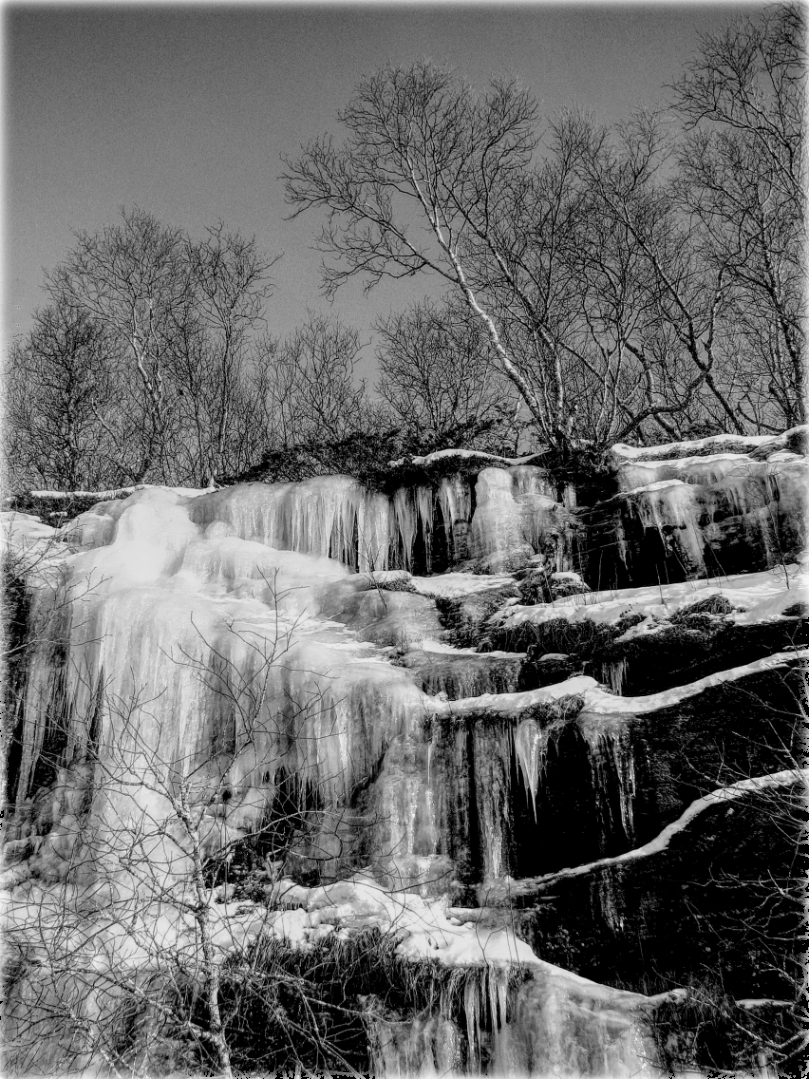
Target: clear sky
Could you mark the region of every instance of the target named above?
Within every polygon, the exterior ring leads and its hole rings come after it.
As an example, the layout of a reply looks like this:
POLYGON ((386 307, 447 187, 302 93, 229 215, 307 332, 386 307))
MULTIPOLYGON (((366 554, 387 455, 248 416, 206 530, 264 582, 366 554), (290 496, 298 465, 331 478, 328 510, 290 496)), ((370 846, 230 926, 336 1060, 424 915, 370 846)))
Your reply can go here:
MULTIPOLYGON (((474 83, 483 84, 491 73, 513 73, 531 88, 546 113, 574 104, 592 110, 607 123, 621 118, 638 105, 663 103, 668 84, 698 47, 700 33, 716 31, 741 12, 754 13, 757 7, 727 2, 710 5, 523 4, 309 5, 123 6, 5 5, 5 137, 6 337, 29 329, 32 310, 44 301, 41 275, 70 249, 73 229, 94 230, 115 220, 120 206, 139 206, 166 222, 196 233, 217 220, 257 238, 266 251, 285 254, 273 272, 277 287, 268 309, 268 328, 283 335, 304 317, 306 307, 327 307, 319 292, 319 255, 310 249, 320 220, 311 212, 294 221, 285 220, 280 156, 327 129, 338 130, 334 112, 349 99, 357 78, 390 60, 402 64, 423 56, 450 63, 474 83)), ((367 297, 353 283, 333 306, 368 338, 374 317, 426 293, 429 283, 388 283, 367 297)))

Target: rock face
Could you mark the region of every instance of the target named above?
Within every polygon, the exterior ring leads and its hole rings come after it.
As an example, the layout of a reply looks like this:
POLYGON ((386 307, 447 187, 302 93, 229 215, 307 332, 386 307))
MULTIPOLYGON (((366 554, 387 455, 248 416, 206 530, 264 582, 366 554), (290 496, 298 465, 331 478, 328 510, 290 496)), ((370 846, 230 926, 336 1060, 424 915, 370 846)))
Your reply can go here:
MULTIPOLYGON (((804 583, 798 559, 805 541, 806 462, 797 431, 777 439, 613 451, 613 495, 586 507, 536 464, 480 461, 455 472, 451 453, 418 484, 382 494, 345 477, 323 477, 294 484, 249 484, 200 493, 154 488, 99 503, 57 532, 22 514, 8 514, 8 540, 25 643, 12 677, 13 731, 7 757, 7 882, 12 943, 20 952, 9 1011, 18 1070, 92 1067, 101 1051, 85 1038, 78 1058, 64 1057, 71 1008, 56 1008, 59 911, 74 912, 96 1009, 81 1021, 100 1024, 99 970, 121 996, 119 971, 156 972, 159 953, 188 952, 180 896, 203 873, 222 957, 265 937, 309 950, 330 935, 374 928, 393 933, 400 957, 463 972, 426 1007, 392 1011, 375 989, 363 991, 367 1054, 375 1074, 653 1075, 669 1067, 649 1015, 679 1006, 675 987, 695 983, 702 971, 727 972, 725 994, 776 1002, 778 1030, 786 1029, 796 953, 786 934, 767 978, 740 928, 761 899, 755 888, 720 887, 710 869, 728 835, 735 845, 719 869, 729 881, 742 879, 742 865, 769 850, 784 893, 799 826, 787 806, 801 780, 800 667, 806 655, 804 583), (238 914, 228 910, 226 882, 262 868, 273 900, 249 898, 238 914), (25 1022, 39 999, 57 1016, 41 1040, 25 1022), (118 902, 127 909, 105 936, 87 929, 118 902), (688 934, 689 946, 672 950, 672 934, 688 934), (159 943, 154 930, 174 909, 159 943)), ((110 1058, 161 1065, 134 1036, 110 1058)))

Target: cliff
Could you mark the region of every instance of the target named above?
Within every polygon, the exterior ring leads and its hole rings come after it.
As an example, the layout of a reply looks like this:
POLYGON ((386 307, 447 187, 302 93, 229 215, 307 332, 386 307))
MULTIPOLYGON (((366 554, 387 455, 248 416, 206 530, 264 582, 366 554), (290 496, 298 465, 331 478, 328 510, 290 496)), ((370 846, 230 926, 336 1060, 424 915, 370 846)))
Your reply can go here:
MULTIPOLYGON (((395 462, 402 486, 368 488, 347 475, 196 491, 144 488, 99 502, 56 529, 20 511, 4 513, 10 593, 6 839, 9 1067, 20 1071, 205 1069, 226 1039, 247 1070, 304 1065, 388 1074, 656 1075, 681 1067, 791 1068, 795 1047, 797 849, 803 784, 802 671, 807 654, 805 429, 774 438, 714 439, 643 450, 614 446, 608 471, 586 484, 546 469, 539 459, 511 461, 463 450, 395 462), (283 1051, 250 1031, 243 995, 270 947, 284 978, 312 978, 327 949, 356 947, 372 933, 390 962, 353 981, 343 1042, 317 1009, 302 1020, 301 1044, 283 1051), (392 992, 394 963, 413 971, 412 993, 392 992), (703 1019, 708 984, 724 1003, 722 1016, 703 1019), (211 986, 230 1020, 215 1019, 211 986)), ((285 1023, 259 993, 266 1030, 285 1023)))

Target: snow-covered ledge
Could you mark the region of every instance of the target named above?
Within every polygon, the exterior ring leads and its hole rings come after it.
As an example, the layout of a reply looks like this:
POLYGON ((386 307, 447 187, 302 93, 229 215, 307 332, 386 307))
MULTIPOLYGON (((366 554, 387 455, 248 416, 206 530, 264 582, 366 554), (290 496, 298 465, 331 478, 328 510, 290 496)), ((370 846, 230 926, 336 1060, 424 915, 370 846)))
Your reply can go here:
POLYGON ((514 897, 533 893, 550 886, 561 880, 586 875, 598 870, 631 863, 662 852, 667 849, 674 836, 684 831, 697 816, 713 807, 763 790, 809 784, 809 769, 792 768, 762 776, 748 778, 715 790, 693 801, 680 816, 665 828, 653 839, 642 846, 615 856, 602 858, 573 867, 567 867, 545 875, 517 880, 506 877, 496 881, 484 882, 479 889, 481 901, 490 906, 508 904, 514 897))

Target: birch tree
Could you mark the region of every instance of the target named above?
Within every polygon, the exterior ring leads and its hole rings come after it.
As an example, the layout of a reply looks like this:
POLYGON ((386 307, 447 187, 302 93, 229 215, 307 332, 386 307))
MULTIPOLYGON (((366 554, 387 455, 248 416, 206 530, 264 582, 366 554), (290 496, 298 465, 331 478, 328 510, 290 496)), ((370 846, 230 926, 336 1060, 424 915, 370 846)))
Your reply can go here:
POLYGON ((483 325, 500 369, 518 390, 544 439, 558 448, 569 445, 570 431, 560 354, 549 328, 527 296, 520 294, 505 242, 509 235, 507 213, 522 188, 536 147, 536 107, 529 93, 511 81, 495 80, 485 94, 477 94, 449 71, 422 60, 407 68, 390 66, 361 81, 353 100, 337 116, 349 132, 349 139, 339 148, 329 136, 314 140, 296 159, 286 158, 286 196, 295 216, 313 207, 325 210, 328 219, 320 235, 319 249, 333 260, 324 264, 324 289, 330 297, 351 277, 362 276, 369 290, 386 278, 400 279, 430 270, 445 280, 483 325), (531 332, 538 339, 543 368, 532 376, 508 344, 488 298, 488 266, 477 256, 485 251, 528 309, 531 332))

